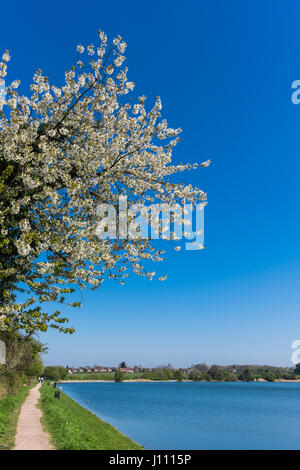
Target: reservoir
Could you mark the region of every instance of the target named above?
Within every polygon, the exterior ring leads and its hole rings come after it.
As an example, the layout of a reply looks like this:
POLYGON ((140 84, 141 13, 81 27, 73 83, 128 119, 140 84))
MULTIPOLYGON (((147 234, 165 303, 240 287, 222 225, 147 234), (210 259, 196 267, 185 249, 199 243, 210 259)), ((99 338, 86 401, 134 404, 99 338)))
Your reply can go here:
POLYGON ((184 382, 108 383, 64 383, 59 385, 66 394, 83 406, 147 449, 167 449, 174 450, 203 449, 263 449, 267 450, 286 449, 300 449, 300 383, 270 383, 242 382, 226 383, 184 382))

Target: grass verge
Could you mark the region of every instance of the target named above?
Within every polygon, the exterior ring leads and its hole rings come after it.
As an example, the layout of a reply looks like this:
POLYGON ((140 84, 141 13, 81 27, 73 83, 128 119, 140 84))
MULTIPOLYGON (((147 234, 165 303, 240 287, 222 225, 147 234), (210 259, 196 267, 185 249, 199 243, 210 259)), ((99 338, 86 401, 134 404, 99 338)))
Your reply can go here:
POLYGON ((59 450, 143 450, 143 447, 133 441, 121 433, 111 425, 101 420, 91 412, 82 407, 62 392, 59 399, 54 399, 54 391, 52 386, 42 383, 41 392, 40 407, 43 413, 42 421, 45 428, 50 435, 54 447, 59 450))
POLYGON ((27 386, 22 386, 20 390, 17 394, 6 397, 0 400, 0 450, 8 450, 14 447, 15 438, 19 414, 22 405, 28 395, 32 385, 25 385, 27 386))

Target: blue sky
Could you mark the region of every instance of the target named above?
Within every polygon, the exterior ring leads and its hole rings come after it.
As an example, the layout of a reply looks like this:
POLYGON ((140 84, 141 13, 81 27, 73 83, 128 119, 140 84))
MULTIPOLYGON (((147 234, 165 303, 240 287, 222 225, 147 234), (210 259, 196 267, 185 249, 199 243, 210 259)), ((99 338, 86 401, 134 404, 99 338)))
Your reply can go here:
POLYGON ((185 174, 185 181, 195 183, 208 193, 208 205, 205 210, 205 251, 175 253, 170 247, 165 263, 154 265, 155 270, 168 275, 168 280, 162 283, 132 277, 125 287, 108 280, 99 291, 85 292, 82 310, 71 310, 72 322, 77 331, 72 337, 66 337, 54 331, 41 335, 41 340, 48 344, 49 352, 45 359, 48 364, 117 364, 123 360, 131 364, 153 365, 171 362, 176 367, 204 361, 211 364, 248 363, 291 365, 291 341, 300 338, 300 303, 299 274, 300 248, 299 193, 300 107, 291 103, 291 83, 300 78, 300 31, 298 22, 300 6, 298 1, 254 0, 242 2, 238 0, 158 1, 145 2, 135 1, 120 2, 54 0, 50 3, 12 1, 1 7, 0 49, 10 49, 12 56, 7 80, 20 78, 25 92, 35 70, 39 67, 55 82, 60 84, 65 70, 76 60, 76 44, 96 43, 100 27, 112 38, 120 33, 128 45, 126 54, 130 80, 135 81, 137 94, 146 94, 149 101, 157 95, 162 97, 164 115, 172 127, 183 127, 182 141, 173 155, 177 161, 201 162, 211 157, 213 163, 209 168, 185 174))

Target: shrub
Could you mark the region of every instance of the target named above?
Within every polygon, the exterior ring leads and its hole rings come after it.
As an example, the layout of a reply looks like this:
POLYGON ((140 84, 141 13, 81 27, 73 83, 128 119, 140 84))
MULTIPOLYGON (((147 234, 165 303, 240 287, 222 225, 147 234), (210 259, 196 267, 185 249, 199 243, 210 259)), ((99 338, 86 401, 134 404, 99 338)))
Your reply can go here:
POLYGON ((6 364, 0 366, 0 395, 2 396, 16 394, 24 383, 31 382, 32 378, 38 376, 43 369, 42 362, 39 353, 45 350, 41 343, 35 340, 34 338, 22 335, 18 332, 2 332, 0 334, 0 339, 5 343, 6 349, 6 364))
POLYGON ((50 380, 58 381, 64 379, 68 374, 68 370, 65 368, 61 366, 48 366, 44 369, 43 376, 50 380))
POLYGON ((122 382, 123 378, 123 374, 120 370, 116 370, 115 373, 115 382, 122 382))

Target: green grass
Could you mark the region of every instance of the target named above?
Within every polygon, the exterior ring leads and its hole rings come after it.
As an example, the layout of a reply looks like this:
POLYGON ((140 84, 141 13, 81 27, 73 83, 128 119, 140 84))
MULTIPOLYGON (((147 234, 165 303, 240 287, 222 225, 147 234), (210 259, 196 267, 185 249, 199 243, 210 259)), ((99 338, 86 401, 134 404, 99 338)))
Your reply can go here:
POLYGON ((43 413, 42 423, 50 435, 54 447, 59 450, 141 450, 144 448, 121 433, 113 427, 82 407, 62 392, 59 399, 54 399, 54 390, 52 386, 43 383, 41 390, 41 394, 40 407, 43 413))
POLYGON ((18 419, 20 410, 22 405, 29 393, 29 391, 32 386, 23 386, 17 394, 6 397, 0 400, 0 450, 8 450, 14 447, 15 437, 17 426, 18 419))

